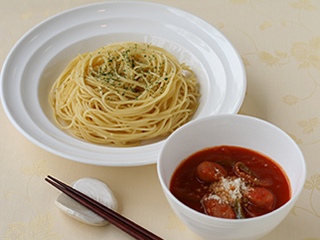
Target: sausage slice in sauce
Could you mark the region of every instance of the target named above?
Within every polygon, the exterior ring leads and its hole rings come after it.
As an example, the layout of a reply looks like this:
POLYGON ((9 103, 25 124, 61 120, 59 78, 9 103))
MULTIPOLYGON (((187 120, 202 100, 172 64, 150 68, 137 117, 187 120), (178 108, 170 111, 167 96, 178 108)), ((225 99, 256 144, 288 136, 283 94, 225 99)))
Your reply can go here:
POLYGON ((234 211, 231 206, 221 199, 216 198, 212 195, 208 194, 202 198, 201 202, 203 206, 206 213, 211 216, 230 219, 235 219, 236 217, 236 215, 234 211))
POLYGON ((267 210, 269 211, 273 209, 275 202, 274 197, 272 193, 266 189, 262 187, 254 187, 245 193, 245 195, 251 203, 255 205, 256 207, 267 210))
POLYGON ((210 161, 205 161, 201 163, 200 163, 197 168, 197 175, 199 179, 205 182, 212 182, 217 181, 223 177, 227 176, 227 172, 225 169, 225 168, 218 164, 210 161))

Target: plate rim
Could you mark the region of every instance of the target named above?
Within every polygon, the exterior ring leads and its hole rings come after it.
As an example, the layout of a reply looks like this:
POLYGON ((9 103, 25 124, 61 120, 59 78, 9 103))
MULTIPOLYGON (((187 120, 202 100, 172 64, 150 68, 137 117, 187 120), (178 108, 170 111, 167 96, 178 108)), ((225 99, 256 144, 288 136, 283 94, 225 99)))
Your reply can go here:
MULTIPOLYGON (((89 162, 82 158, 74 155, 58 151, 35 138, 25 127, 20 126, 20 125, 12 112, 9 108, 9 106, 5 97, 3 85, 5 84, 4 76, 5 76, 10 66, 10 62, 14 60, 14 55, 19 49, 26 39, 34 33, 38 28, 59 18, 64 15, 66 15, 89 8, 93 8, 99 6, 106 6, 114 4, 116 5, 121 4, 139 4, 156 7, 160 6, 167 9, 177 10, 186 14, 192 16, 201 21, 201 23, 206 25, 222 36, 224 41, 226 41, 233 51, 237 55, 242 72, 242 76, 238 79, 242 79, 242 89, 238 93, 239 95, 237 100, 233 107, 232 111, 228 112, 231 114, 236 114, 241 107, 244 100, 247 82, 246 79, 246 72, 240 56, 237 50, 226 36, 218 29, 211 24, 200 17, 181 9, 167 5, 149 2, 131 1, 113 1, 109 2, 104 2, 89 4, 69 9, 54 15, 37 24, 24 34, 14 45, 7 56, 3 64, 1 73, 0 82, 1 91, 0 95, 3 108, 7 116, 16 129, 32 142, 45 150, 61 157, 79 162, 93 165, 110 166, 137 166, 153 164, 157 162, 157 158, 138 162, 134 161, 119 162, 116 160, 106 162, 99 160, 94 161, 91 158, 89 162)), ((156 144, 161 146, 164 140, 156 144)))

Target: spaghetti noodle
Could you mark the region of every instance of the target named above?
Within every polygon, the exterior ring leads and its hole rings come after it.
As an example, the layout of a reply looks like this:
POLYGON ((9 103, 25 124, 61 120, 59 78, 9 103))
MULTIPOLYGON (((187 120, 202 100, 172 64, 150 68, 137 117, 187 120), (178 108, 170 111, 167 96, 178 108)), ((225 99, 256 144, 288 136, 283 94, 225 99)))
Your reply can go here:
POLYGON ((174 56, 162 48, 144 43, 132 42, 124 42, 109 45, 88 53, 80 54, 70 62, 55 82, 49 94, 49 100, 54 113, 55 120, 62 129, 69 129, 75 135, 92 143, 109 144, 116 146, 135 146, 142 140, 150 139, 155 137, 169 134, 187 122, 195 112, 199 104, 198 100, 199 94, 197 81, 192 70, 184 64, 180 64, 174 56))

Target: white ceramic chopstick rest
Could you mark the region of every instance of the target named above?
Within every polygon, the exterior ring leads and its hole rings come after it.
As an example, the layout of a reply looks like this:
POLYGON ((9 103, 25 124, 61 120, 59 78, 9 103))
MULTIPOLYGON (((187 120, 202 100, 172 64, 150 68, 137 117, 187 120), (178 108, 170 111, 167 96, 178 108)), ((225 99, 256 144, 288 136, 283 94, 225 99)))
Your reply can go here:
MULTIPOLYGON (((113 193, 107 184, 97 179, 93 178, 82 178, 73 183, 72 186, 79 191, 92 198, 104 205, 116 211, 118 207, 118 203, 113 193)), ((65 213, 71 217, 85 223, 96 226, 102 226, 108 224, 109 222, 99 216, 83 206, 65 194, 61 193, 57 198, 55 202, 56 206, 60 209, 65 213)))

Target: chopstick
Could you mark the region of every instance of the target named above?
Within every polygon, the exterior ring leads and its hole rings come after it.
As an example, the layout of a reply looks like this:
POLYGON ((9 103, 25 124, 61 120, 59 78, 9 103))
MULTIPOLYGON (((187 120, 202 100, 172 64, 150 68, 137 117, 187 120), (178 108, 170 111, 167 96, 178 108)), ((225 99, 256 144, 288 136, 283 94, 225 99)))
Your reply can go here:
POLYGON ((46 181, 64 193, 78 202, 109 222, 125 232, 130 235, 136 239, 141 240, 163 240, 151 232, 142 227, 121 215, 109 208, 105 206, 68 185, 49 175, 45 179, 46 181))

